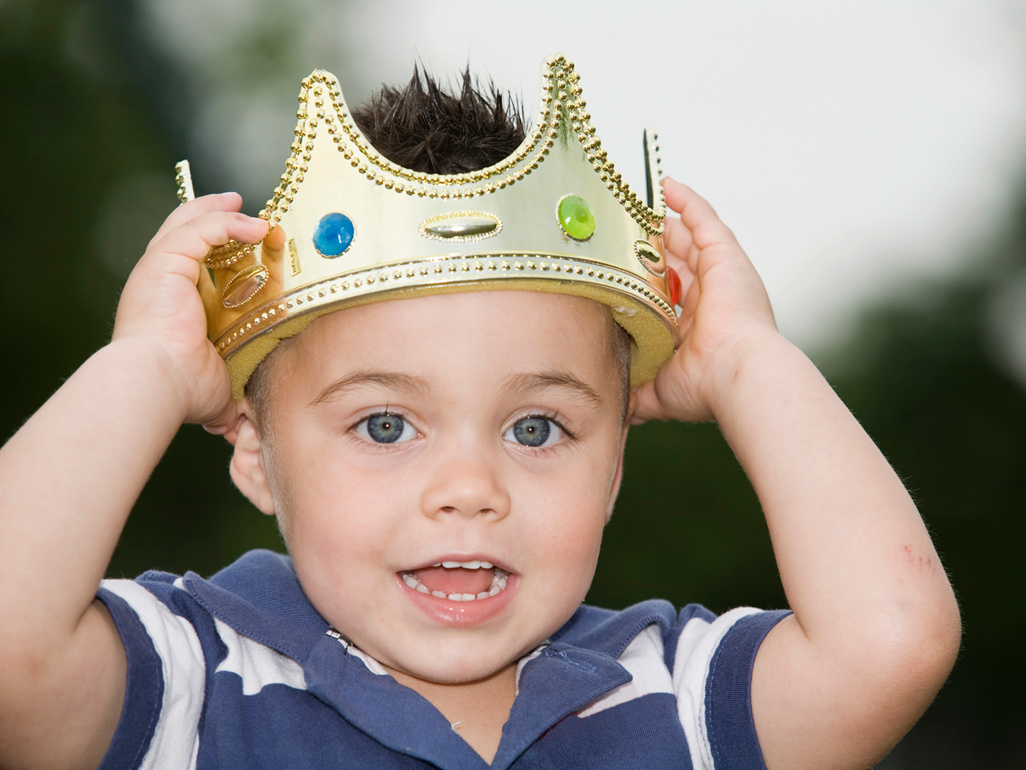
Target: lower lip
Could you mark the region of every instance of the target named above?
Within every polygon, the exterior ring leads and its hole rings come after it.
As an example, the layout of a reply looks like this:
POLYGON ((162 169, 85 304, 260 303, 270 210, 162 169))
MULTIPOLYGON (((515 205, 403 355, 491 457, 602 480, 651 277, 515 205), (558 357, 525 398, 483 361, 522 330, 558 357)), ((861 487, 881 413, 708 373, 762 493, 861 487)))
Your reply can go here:
POLYGON ((454 627, 467 627, 483 623, 497 616, 509 605, 518 586, 516 576, 510 575, 506 588, 494 596, 470 601, 455 601, 420 592, 410 587, 397 575, 398 584, 405 594, 418 609, 434 621, 454 627))

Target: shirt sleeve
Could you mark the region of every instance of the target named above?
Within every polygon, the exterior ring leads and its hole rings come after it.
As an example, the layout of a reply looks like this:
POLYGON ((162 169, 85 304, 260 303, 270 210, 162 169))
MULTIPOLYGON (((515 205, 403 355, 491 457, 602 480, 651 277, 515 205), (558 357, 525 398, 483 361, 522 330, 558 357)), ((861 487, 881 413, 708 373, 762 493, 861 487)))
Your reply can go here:
POLYGON ((765 612, 747 608, 738 608, 717 617, 700 607, 687 607, 680 615, 681 627, 672 659, 672 678, 680 720, 689 744, 692 763, 695 768, 765 768, 755 729, 751 703, 751 683, 755 657, 765 636, 789 612, 765 612))
MULTIPOLYGON (((98 597, 111 613, 125 649, 128 664, 125 699, 118 727, 100 770, 137 770, 195 768, 198 746, 198 730, 206 688, 206 666, 197 633, 192 624, 144 586, 130 580, 112 580, 102 582, 98 597)), ((166 586, 171 591, 180 590, 173 586, 166 586)))

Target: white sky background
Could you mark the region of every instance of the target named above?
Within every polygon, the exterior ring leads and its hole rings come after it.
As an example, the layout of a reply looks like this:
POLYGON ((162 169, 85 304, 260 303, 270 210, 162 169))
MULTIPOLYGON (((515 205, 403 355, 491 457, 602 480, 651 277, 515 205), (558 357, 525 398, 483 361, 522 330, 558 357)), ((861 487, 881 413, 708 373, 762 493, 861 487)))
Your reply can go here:
MULTIPOLYGON (((225 80, 211 84, 212 103, 199 128, 236 163, 243 189, 257 178, 266 198, 284 167, 295 102, 277 103, 283 93, 298 94, 299 80, 315 66, 335 70, 350 103, 360 103, 378 82, 405 83, 418 59, 440 78, 456 74, 467 64, 502 88, 521 92, 529 115, 534 115, 541 60, 558 50, 575 62, 597 132, 617 168, 643 194, 641 129, 648 125, 659 131, 664 171, 693 186, 711 201, 754 260, 769 289, 782 331, 802 346, 815 347, 842 331, 861 302, 902 289, 911 275, 939 275, 959 265, 1006 215, 1013 187, 1026 172, 1026 4, 1020 0, 737 0, 720 2, 592 1, 379 0, 338 5, 296 0, 305 18, 304 43, 289 58, 296 66, 292 86, 275 86, 271 102, 250 91, 227 99, 217 89, 230 87, 225 80), (282 119, 249 121, 245 141, 238 141, 240 103, 252 116, 280 114, 282 119), (253 146, 270 148, 263 163, 253 164, 253 146), (341 51, 363 62, 357 70, 342 65, 341 51)), ((152 1, 154 20, 182 52, 200 43, 201 16, 232 17, 252 2, 152 1)))

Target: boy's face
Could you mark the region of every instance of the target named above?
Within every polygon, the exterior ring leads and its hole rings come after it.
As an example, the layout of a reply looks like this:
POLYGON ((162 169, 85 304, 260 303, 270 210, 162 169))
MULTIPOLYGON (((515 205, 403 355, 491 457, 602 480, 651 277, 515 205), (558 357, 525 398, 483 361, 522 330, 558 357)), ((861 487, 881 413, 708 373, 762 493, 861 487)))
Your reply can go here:
POLYGON ((275 356, 260 455, 277 515, 302 585, 320 613, 355 644, 390 669, 421 680, 443 683, 473 682, 507 668, 549 636, 572 615, 588 590, 619 481, 624 434, 620 378, 614 360, 609 313, 592 300, 531 292, 492 291, 426 297, 367 305, 323 316, 275 356), (450 594, 485 597, 459 602, 450 594))

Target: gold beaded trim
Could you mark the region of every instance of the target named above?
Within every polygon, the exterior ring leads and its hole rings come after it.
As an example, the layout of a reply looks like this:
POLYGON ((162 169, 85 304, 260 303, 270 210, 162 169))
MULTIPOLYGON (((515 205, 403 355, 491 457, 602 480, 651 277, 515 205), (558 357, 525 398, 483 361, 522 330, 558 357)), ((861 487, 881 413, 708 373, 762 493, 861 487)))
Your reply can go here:
POLYGON ((645 280, 620 269, 587 260, 554 257, 550 255, 527 253, 504 253, 500 254, 434 258, 394 264, 386 267, 378 266, 331 278, 277 297, 272 305, 259 308, 216 341, 215 345, 222 356, 282 318, 291 316, 298 312, 336 303, 348 296, 355 297, 374 292, 403 288, 408 285, 423 287, 439 284, 456 285, 461 282, 474 282, 485 276, 491 279, 536 277, 560 281, 565 276, 573 276, 574 281, 616 289, 640 298, 647 304, 655 307, 676 325, 676 311, 649 287, 645 280))
MULTIPOLYGON (((662 234, 664 204, 661 188, 654 184, 655 210, 645 204, 623 180, 608 157, 592 125, 573 64, 559 56, 548 60, 543 76, 543 93, 531 134, 512 156, 491 167, 458 175, 435 175, 408 170, 387 160, 365 141, 348 112, 341 94, 325 72, 316 72, 304 79, 297 116, 299 120, 285 172, 261 216, 274 225, 289 208, 308 169, 314 142, 322 122, 340 153, 367 179, 396 192, 434 199, 460 199, 486 195, 516 183, 536 169, 555 142, 561 123, 568 121, 585 150, 586 157, 607 187, 637 223, 650 235, 662 234), (338 118, 324 110, 326 91, 338 118)), ((649 158, 649 172, 658 180, 658 157, 649 158)))
POLYGON ((176 172, 177 197, 182 204, 195 198, 190 166, 188 162, 183 160, 178 163, 175 168, 176 172))
POLYGON ((212 270, 224 269, 244 259, 251 257, 255 247, 250 244, 242 244, 232 239, 228 243, 213 248, 204 260, 204 264, 212 270))

